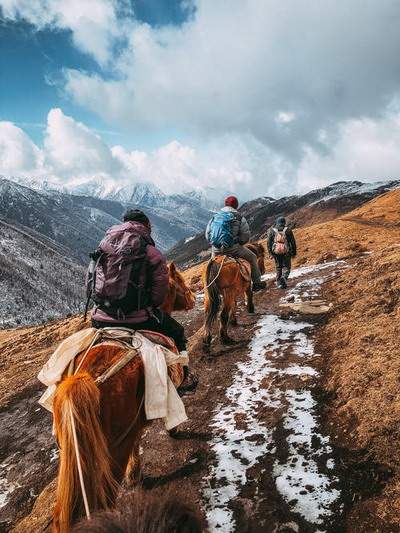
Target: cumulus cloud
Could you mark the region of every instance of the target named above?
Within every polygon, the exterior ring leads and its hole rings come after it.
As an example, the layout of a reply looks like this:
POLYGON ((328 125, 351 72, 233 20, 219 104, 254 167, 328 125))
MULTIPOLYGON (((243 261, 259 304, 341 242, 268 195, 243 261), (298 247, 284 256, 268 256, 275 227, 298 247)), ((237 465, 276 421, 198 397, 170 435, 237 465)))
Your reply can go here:
POLYGON ((0 121, 0 173, 7 175, 31 175, 36 176, 43 168, 43 155, 40 149, 35 145, 24 131, 10 122, 4 121, 0 121))
POLYGON ((21 129, 9 122, 0 122, 0 174, 12 177, 31 177, 48 181, 57 187, 74 192, 112 194, 124 187, 132 188, 137 182, 151 182, 166 193, 176 193, 216 186, 225 191, 236 191, 243 200, 263 195, 279 197, 285 195, 303 192, 342 179, 362 179, 374 181, 399 177, 400 159, 400 112, 393 110, 380 119, 352 119, 344 123, 334 136, 323 130, 319 132, 320 143, 327 146, 325 153, 315 149, 311 145, 303 144, 303 156, 296 166, 250 135, 246 136, 230 134, 196 146, 190 146, 174 141, 152 151, 127 150, 121 146, 109 147, 99 135, 71 117, 66 116, 60 109, 52 109, 48 116, 43 149, 39 149, 21 129))
POLYGON ((321 138, 327 147, 326 155, 318 152, 309 147, 305 147, 305 152, 297 173, 297 185, 300 190, 306 190, 314 187, 323 186, 340 179, 357 179, 361 177, 366 181, 375 181, 383 179, 400 178, 400 114, 388 114, 385 118, 375 121, 367 118, 350 120, 341 125, 337 136, 333 139, 325 132, 321 132, 321 138))
POLYGON ((249 1, 197 0, 194 17, 180 27, 154 28, 144 24, 137 24, 132 27, 126 47, 116 59, 111 78, 70 70, 66 72, 66 90, 76 101, 98 113, 105 119, 129 129, 152 128, 173 126, 205 138, 231 133, 241 134, 250 132, 260 142, 294 162, 302 158, 302 146, 306 143, 321 150, 318 133, 322 128, 333 130, 343 121, 362 116, 378 117, 399 88, 400 73, 396 67, 400 40, 397 21, 400 15, 400 4, 395 0, 354 0, 350 3, 331 0, 312 2, 305 0, 283 3, 279 0, 249 1))
POLYGON ((179 131, 179 138, 191 140, 181 143, 173 141, 151 152, 129 151, 120 146, 109 148, 97 134, 56 110, 50 111, 42 156, 46 169, 63 182, 84 181, 94 175, 127 184, 133 180, 152 181, 165 190, 177 191, 183 187, 197 187, 217 184, 249 197, 261 194, 281 195, 301 191, 331 181, 344 178, 368 179, 397 177, 400 173, 400 164, 395 148, 399 141, 398 110, 391 103, 399 97, 400 73, 398 67, 400 3, 396 0, 354 0, 350 2, 298 0, 294 2, 249 0, 190 0, 192 15, 180 26, 153 27, 135 20, 128 0, 0 0, 3 14, 11 20, 22 18, 41 28, 49 27, 69 30, 77 47, 93 56, 102 67, 101 73, 64 70, 64 93, 82 106, 97 113, 112 127, 137 134, 143 131, 179 131))
POLYGON ((22 19, 40 29, 46 29, 67 30, 71 32, 74 43, 81 50, 91 55, 102 65, 106 64, 112 57, 117 43, 124 39, 125 31, 131 24, 129 13, 125 3, 114 0, 0 0, 1 13, 5 19, 16 21, 22 19))

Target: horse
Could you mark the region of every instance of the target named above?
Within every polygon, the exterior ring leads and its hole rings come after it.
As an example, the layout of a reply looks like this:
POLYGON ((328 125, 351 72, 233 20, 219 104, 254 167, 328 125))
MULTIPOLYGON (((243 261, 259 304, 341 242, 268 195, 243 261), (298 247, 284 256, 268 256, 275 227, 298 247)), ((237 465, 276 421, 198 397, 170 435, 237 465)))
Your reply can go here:
POLYGON ((201 533, 203 529, 202 522, 198 512, 194 506, 171 494, 155 495, 136 489, 134 493, 129 493, 120 498, 115 510, 99 512, 90 519, 79 522, 73 529, 73 533, 103 533, 108 532, 131 533, 166 532, 183 533, 201 533))
MULTIPOLYGON (((237 301, 244 296, 247 301, 247 309, 249 313, 254 313, 254 307, 251 283, 251 271, 250 266, 246 261, 232 259, 225 256, 220 256, 208 262, 203 272, 203 281, 205 289, 205 316, 203 342, 203 349, 206 353, 210 352, 212 336, 211 332, 213 325, 217 318, 221 302, 221 295, 223 300, 223 307, 220 316, 220 327, 219 332, 221 343, 227 345, 236 343, 228 334, 229 320, 233 326, 237 326, 236 311, 237 301)), ((261 272, 265 273, 264 259, 265 255, 265 247, 259 243, 253 243, 246 246, 256 254, 261 272)))
POLYGON ((180 271, 176 267, 172 261, 168 266, 169 282, 169 289, 165 300, 160 308, 169 314, 170 314, 174 311, 189 310, 194 308, 196 299, 194 292, 187 286, 184 278, 180 271))
MULTIPOLYGON (((108 343, 94 345, 85 355, 79 354, 73 365, 80 371, 69 377, 66 371, 57 388, 53 405, 55 435, 60 449, 60 457, 56 503, 53 518, 53 533, 69 533, 73 524, 84 515, 88 516, 94 511, 113 508, 119 486, 125 475, 129 464, 136 474, 139 469, 139 442, 146 423, 144 408, 144 372, 143 363, 139 355, 135 355, 129 362, 107 380, 97 385, 94 379, 103 374, 128 353, 126 347, 108 343)), ((180 309, 186 305, 193 307, 193 300, 182 277, 175 267, 170 265, 170 288, 168 301, 180 309)), ((176 386, 183 381, 183 367, 175 365, 171 378, 176 386)), ((177 351, 171 340, 168 348, 177 351)))

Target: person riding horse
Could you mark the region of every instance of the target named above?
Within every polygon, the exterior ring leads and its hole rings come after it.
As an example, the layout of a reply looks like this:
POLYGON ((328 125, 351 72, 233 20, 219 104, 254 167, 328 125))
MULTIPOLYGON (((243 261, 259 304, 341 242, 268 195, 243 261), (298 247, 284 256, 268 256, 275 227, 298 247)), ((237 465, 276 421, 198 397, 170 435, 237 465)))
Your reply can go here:
MULTIPOLYGON (((123 313, 117 312, 105 302, 96 305, 92 313, 91 319, 93 328, 121 327, 136 330, 148 330, 160 333, 172 338, 179 352, 186 355, 187 343, 183 326, 166 312, 160 309, 168 292, 169 284, 168 268, 165 257, 156 247, 151 235, 151 224, 147 216, 141 210, 131 209, 125 213, 123 218, 124 224, 116 227, 122 235, 132 233, 139 235, 145 244, 144 251, 144 268, 140 269, 140 278, 136 283, 146 287, 146 297, 141 305, 137 305, 133 310, 123 313)), ((177 391, 181 394, 194 390, 197 385, 197 379, 189 372, 189 368, 184 366, 184 380, 177 391)), ((133 284, 132 278, 128 283, 133 284)), ((138 297, 138 301, 142 299, 138 297)))
POLYGON ((240 258, 246 260, 251 265, 252 291, 258 291, 266 288, 266 283, 261 280, 261 274, 256 255, 244 245, 248 243, 250 239, 250 231, 248 223, 245 217, 240 214, 238 210, 239 204, 238 199, 234 196, 230 196, 225 199, 225 207, 210 220, 207 226, 205 234, 207 240, 212 246, 212 258, 216 255, 226 255, 233 258, 240 258))

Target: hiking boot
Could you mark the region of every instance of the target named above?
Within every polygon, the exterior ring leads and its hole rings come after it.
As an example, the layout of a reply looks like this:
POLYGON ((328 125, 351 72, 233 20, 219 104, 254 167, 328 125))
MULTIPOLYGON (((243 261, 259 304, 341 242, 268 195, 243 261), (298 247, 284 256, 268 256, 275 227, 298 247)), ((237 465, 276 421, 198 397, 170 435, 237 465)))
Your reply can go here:
POLYGON ((252 287, 252 291, 255 292, 266 289, 267 285, 265 281, 261 281, 257 283, 253 283, 252 287))
POLYGON ((280 278, 277 282, 277 288, 284 289, 288 288, 287 287, 287 284, 285 279, 284 278, 280 278))
POLYGON ((198 383, 198 379, 196 375, 191 373, 188 373, 184 378, 183 382, 181 384, 177 389, 178 394, 182 397, 183 396, 188 393, 193 392, 194 392, 197 387, 198 383))

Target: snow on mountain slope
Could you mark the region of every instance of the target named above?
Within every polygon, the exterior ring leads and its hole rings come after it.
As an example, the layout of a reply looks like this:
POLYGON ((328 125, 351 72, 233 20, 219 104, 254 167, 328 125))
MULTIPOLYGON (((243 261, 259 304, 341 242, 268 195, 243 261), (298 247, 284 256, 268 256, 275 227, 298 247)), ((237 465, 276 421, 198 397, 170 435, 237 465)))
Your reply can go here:
POLYGON ((84 268, 68 257, 64 248, 32 231, 28 233, 27 229, 0 220, 0 328, 39 323, 78 312, 84 304, 84 268))
POLYGON ((0 206, 3 210, 3 217, 30 227, 53 239, 57 239, 71 249, 74 256, 86 263, 88 253, 95 248, 108 227, 121 221, 122 216, 127 207, 143 209, 151 219, 155 242, 163 252, 170 248, 178 241, 199 232, 206 224, 212 211, 202 206, 205 200, 200 201, 195 195, 186 194, 167 195, 151 184, 137 184, 128 189, 105 193, 105 190, 83 188, 80 194, 70 194, 50 188, 44 181, 42 187, 34 189, 0 177, 0 206), (86 192, 92 192, 93 196, 87 196, 86 192), (95 218, 93 208, 97 209, 95 218), (100 193, 106 196, 101 198, 100 193))
MULTIPOLYGON (((252 239, 258 239, 264 237, 268 229, 277 217, 281 215, 289 217, 291 223, 295 226, 307 226, 320 222, 325 222, 334 219, 359 207, 373 198, 393 189, 400 188, 400 180, 394 180, 371 183, 365 183, 358 181, 346 181, 338 182, 321 189, 316 189, 303 195, 284 197, 276 200, 268 197, 259 198, 242 205, 240 211, 247 219, 250 225, 252 239)), ((168 257, 181 265, 188 265, 204 260, 208 253, 209 246, 205 239, 203 231, 187 242, 179 241, 168 253, 168 257)))

